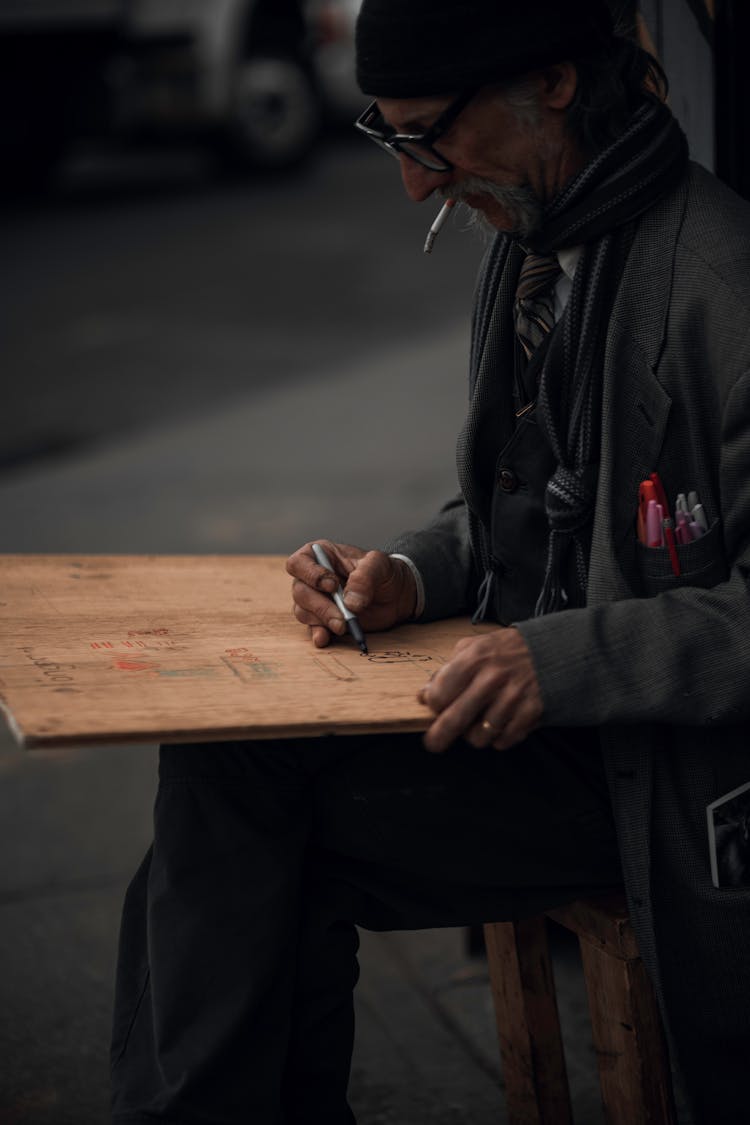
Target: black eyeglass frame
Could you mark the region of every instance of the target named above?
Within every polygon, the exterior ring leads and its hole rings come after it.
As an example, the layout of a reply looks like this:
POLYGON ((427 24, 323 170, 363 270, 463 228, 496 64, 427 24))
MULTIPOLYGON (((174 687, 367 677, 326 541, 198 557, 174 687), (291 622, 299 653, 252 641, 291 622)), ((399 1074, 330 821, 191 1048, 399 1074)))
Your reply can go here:
POLYGON ((364 135, 398 159, 401 153, 429 170, 439 173, 447 173, 453 170, 454 165, 433 148, 433 143, 446 133, 469 102, 477 94, 477 89, 471 89, 458 96, 438 117, 431 127, 421 134, 388 133, 386 129, 374 127, 373 122, 377 121, 385 123, 376 101, 371 102, 355 122, 355 127, 364 135), (429 160, 418 150, 425 149, 435 160, 429 160), (412 151, 409 146, 416 146, 417 151, 412 151))

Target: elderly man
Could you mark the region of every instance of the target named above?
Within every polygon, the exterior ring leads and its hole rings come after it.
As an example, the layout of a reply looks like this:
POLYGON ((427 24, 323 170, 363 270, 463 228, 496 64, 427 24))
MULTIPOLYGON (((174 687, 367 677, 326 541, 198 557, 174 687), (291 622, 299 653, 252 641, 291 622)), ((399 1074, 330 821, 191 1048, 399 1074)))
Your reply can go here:
POLYGON ((131 885, 124 911, 113 1049, 114 1108, 116 1121, 272 1125, 354 1121, 345 1099, 353 1031, 351 993, 356 976, 356 924, 378 929, 455 925, 527 914, 624 881, 636 932, 699 1123, 746 1123, 745 1071, 750 1052, 750 892, 742 864, 723 867, 715 839, 743 815, 741 788, 750 781, 747 720, 750 709, 750 238, 747 206, 689 160, 684 137, 665 104, 659 68, 632 41, 615 36, 603 0, 471 0, 365 0, 357 26, 360 87, 375 98, 358 127, 398 158, 405 189, 414 200, 461 200, 495 232, 480 275, 474 310, 470 408, 457 453, 461 490, 427 528, 400 536, 386 553, 327 543, 336 577, 305 546, 289 560, 296 614, 321 646, 346 627, 329 594, 340 577, 366 631, 470 611, 498 628, 463 642, 421 695, 433 718, 427 735, 163 748, 153 847, 131 885), (729 794, 726 814, 710 833, 706 809, 729 794))

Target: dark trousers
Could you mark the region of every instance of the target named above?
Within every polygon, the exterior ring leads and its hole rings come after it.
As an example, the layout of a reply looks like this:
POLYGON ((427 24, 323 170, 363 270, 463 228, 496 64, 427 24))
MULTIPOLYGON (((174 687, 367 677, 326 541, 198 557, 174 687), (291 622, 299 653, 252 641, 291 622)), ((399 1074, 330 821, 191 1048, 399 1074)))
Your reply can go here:
POLYGON ((460 744, 444 755, 428 755, 417 736, 334 738, 276 742, 230 743, 162 748, 153 844, 127 892, 122 921, 112 1051, 114 1121, 190 1125, 349 1125, 355 1120, 345 1100, 354 1034, 352 992, 358 973, 356 924, 378 930, 462 925, 522 916, 620 882, 618 852, 599 752, 590 733, 547 731, 504 754, 460 744))

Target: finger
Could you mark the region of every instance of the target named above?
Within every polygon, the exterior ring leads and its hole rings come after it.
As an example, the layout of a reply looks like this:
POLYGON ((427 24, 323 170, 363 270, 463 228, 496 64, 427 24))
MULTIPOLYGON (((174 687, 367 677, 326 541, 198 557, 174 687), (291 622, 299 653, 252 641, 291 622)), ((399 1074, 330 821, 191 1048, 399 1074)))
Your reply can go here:
POLYGON ((355 613, 360 612, 372 603, 375 598, 376 592, 387 600, 387 585, 394 580, 395 568, 389 556, 379 551, 369 551, 361 559, 357 560, 347 579, 344 589, 344 602, 355 613))
POLYGON ((504 749, 522 740, 540 723, 543 707, 537 684, 531 685, 523 678, 510 677, 499 685, 491 703, 467 736, 467 741, 478 747, 491 746, 504 749))
POLYGON ((313 628, 321 626, 338 635, 343 635, 347 630, 346 623, 338 614, 334 605, 333 612, 326 611, 322 613, 316 613, 309 611, 298 605, 294 605, 293 614, 299 622, 313 628))
POLYGON ((495 714, 492 710, 486 712, 474 725, 465 736, 467 741, 478 748, 492 746, 504 736, 508 723, 507 717, 495 714))
POLYGON ((436 674, 433 681, 424 688, 424 702, 437 713, 445 709, 476 677, 486 682, 489 676, 495 675, 495 683, 498 689, 506 677, 514 671, 515 660, 508 661, 502 653, 507 643, 506 635, 507 630, 499 630, 477 637, 466 637, 457 642, 449 660, 436 674), (503 659, 498 662, 498 654, 503 659))
POLYGON ((453 656, 449 662, 439 669, 421 690, 421 701, 437 714, 444 710, 463 692, 468 688, 475 676, 476 670, 475 663, 467 658, 469 651, 467 646, 462 653, 453 656))
POLYGON ((302 617, 297 614, 299 620, 306 624, 320 623, 338 633, 343 633, 346 629, 343 617, 336 603, 330 595, 313 590, 299 579, 295 579, 292 585, 292 595, 295 608, 308 615, 308 617, 302 617), (309 617, 315 618, 313 622, 309 617))
POLYGON ((477 723, 488 707, 493 697, 492 686, 484 685, 478 680, 473 682, 470 688, 462 693, 448 706, 440 712, 424 736, 424 744, 427 749, 434 752, 441 752, 447 749, 460 738, 465 737, 477 723))
POLYGON ((524 681, 510 680, 503 685, 497 697, 481 718, 471 733, 468 740, 479 747, 489 745, 498 750, 505 750, 523 741, 536 729, 541 725, 543 714, 543 705, 540 693, 536 684, 530 686, 524 681))
MULTIPOLYGON (((334 592, 340 583, 340 576, 318 563, 312 551, 312 544, 308 543, 287 559, 286 566, 287 572, 294 578, 314 590, 322 590, 328 593, 334 592)), ((328 541, 320 540, 333 567, 336 567, 339 561, 335 546, 328 541)), ((343 575, 348 572, 344 568, 343 575)))
POLYGON ((320 648, 326 647, 330 643, 331 637, 330 632, 325 628, 321 626, 313 626, 311 629, 311 636, 315 647, 320 648))
POLYGON ((501 751, 509 749, 528 738, 540 726, 541 712, 532 700, 523 700, 515 709, 501 735, 492 742, 493 748, 501 751))
POLYGON ((434 678, 436 673, 433 672, 429 677, 425 684, 417 691, 417 701, 422 704, 427 705, 427 697, 428 689, 434 678))
POLYGON ((495 745, 503 749, 521 740, 542 721, 543 703, 536 675, 525 643, 516 636, 502 632, 475 639, 455 650, 451 659, 422 690, 420 699, 438 715, 425 736, 425 747, 437 751, 445 750, 460 737, 477 746, 495 745), (490 727, 481 726, 489 720, 490 727))

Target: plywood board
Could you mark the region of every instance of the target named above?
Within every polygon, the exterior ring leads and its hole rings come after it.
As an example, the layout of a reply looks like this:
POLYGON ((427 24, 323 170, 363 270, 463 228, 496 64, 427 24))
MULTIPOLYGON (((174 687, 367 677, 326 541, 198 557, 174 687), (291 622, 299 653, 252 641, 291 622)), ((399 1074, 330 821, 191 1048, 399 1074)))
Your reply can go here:
POLYGON ((458 638, 488 629, 460 618, 426 625, 415 624, 368 636, 369 656, 363 656, 348 637, 316 650, 306 630, 292 617, 290 580, 280 556, 177 557, 0 555, 0 705, 19 742, 27 748, 126 742, 173 742, 424 730, 430 714, 415 698, 419 687, 445 662, 458 638))

